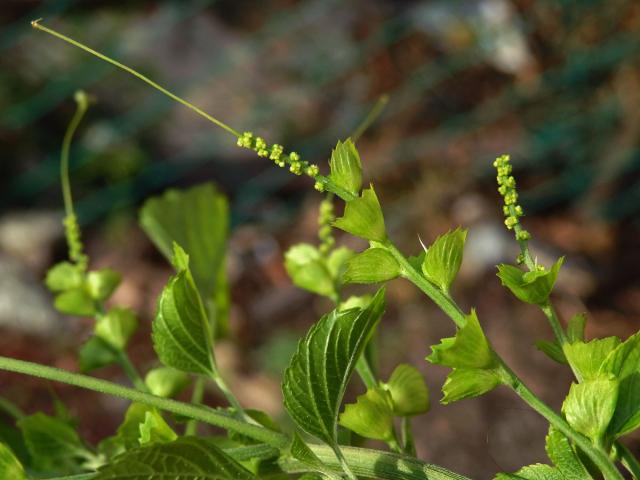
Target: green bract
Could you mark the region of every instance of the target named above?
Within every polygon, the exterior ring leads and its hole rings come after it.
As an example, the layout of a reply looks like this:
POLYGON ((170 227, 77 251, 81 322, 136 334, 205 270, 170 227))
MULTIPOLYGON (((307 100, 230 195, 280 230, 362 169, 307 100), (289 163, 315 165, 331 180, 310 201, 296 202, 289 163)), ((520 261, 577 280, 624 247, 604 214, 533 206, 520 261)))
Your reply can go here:
POLYGON ((381 387, 377 387, 368 390, 365 394, 358 396, 355 404, 347 404, 344 411, 340 416, 339 424, 366 438, 381 440, 389 440, 393 438, 393 405, 390 393, 381 387))
POLYGON ((579 384, 573 384, 563 405, 563 412, 572 427, 597 442, 601 442, 614 413, 618 394, 619 382, 613 377, 591 379, 579 384))
POLYGON ((26 480, 27 478, 23 466, 16 457, 8 446, 0 442, 0 478, 15 480, 26 480))
POLYGON ((126 308, 115 307, 103 315, 98 316, 95 328, 95 332, 96 336, 102 339, 117 350, 124 350, 130 338, 136 330, 138 323, 134 312, 126 308))
POLYGON ((346 268, 342 278, 345 283, 360 283, 365 284, 382 282, 394 279, 400 274, 400 266, 393 256, 383 248, 371 248, 349 259, 346 264, 346 268))
POLYGON ((46 286, 52 291, 57 292, 80 288, 84 282, 84 273, 78 266, 65 261, 57 264, 48 270, 45 281, 46 286))
POLYGON ((161 367, 149 371, 145 377, 145 383, 149 389, 150 392, 161 397, 173 397, 181 392, 189 383, 189 376, 183 372, 169 367, 161 367))
POLYGON ((391 396, 393 409, 393 414, 400 416, 412 416, 422 414, 428 411, 430 406, 429 393, 427 386, 421 373, 413 366, 406 364, 401 364, 395 368, 387 383, 382 386, 388 390, 391 396))
POLYGON ((329 178, 334 184, 355 196, 359 195, 360 190, 362 186, 362 168, 359 154, 350 138, 344 142, 338 142, 332 153, 330 161, 330 173, 329 178))
POLYGON ((552 267, 550 270, 537 270, 526 272, 514 266, 503 264, 498 266, 498 276, 501 280, 503 285, 509 288, 514 295, 522 301, 533 304, 542 305, 546 304, 553 288, 559 271, 564 261, 564 257, 561 257, 552 267))
POLYGON ((464 245, 466 240, 467 230, 458 228, 443 235, 437 238, 427 250, 421 266, 423 272, 427 279, 438 286, 442 291, 447 292, 455 279, 462 263, 464 245))
POLYGON ((285 265, 287 272, 295 285, 306 290, 325 296, 332 297, 336 294, 335 287, 335 280, 328 268, 325 258, 320 253, 316 247, 308 244, 299 244, 291 247, 285 254, 285 265))
POLYGON ((87 274, 87 288, 90 295, 94 300, 101 301, 108 299, 115 290, 121 281, 121 275, 113 270, 108 268, 92 271, 87 274))
POLYGON ((362 191, 361 197, 356 198, 346 203, 344 215, 334 221, 334 226, 354 235, 372 241, 384 242, 386 239, 386 230, 383 216, 379 201, 372 186, 362 191))

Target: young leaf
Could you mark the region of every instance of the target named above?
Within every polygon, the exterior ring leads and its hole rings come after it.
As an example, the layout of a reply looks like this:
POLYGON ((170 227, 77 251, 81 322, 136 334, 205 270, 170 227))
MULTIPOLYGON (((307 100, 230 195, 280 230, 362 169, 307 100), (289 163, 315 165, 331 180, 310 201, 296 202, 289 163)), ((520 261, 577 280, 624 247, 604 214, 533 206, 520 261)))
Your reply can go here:
POLYGON ((328 470, 317 456, 308 446, 300 436, 299 432, 294 431, 292 443, 290 447, 290 453, 292 457, 311 467, 318 472, 322 472, 328 470))
POLYGON ((619 383, 617 379, 597 378, 578 384, 572 384, 569 393, 564 402, 562 409, 568 423, 577 431, 596 441, 601 440, 613 416, 617 400, 619 383))
POLYGON ((17 423, 24 436, 25 442, 34 466, 38 471, 69 473, 77 471, 79 467, 78 459, 83 457, 88 452, 75 430, 64 421, 41 413, 37 413, 33 415, 21 418, 17 423))
POLYGON ((81 269, 76 265, 66 262, 61 262, 49 269, 46 276, 45 283, 48 289, 54 292, 59 292, 79 288, 83 285, 84 279, 84 275, 81 269))
MULTIPOLYGON (((161 362, 165 365, 185 372, 208 375, 213 375, 215 367, 211 341, 211 334, 209 322, 201 299, 189 269, 187 268, 178 272, 169 282, 160 295, 156 317, 152 326, 152 335, 154 348, 161 362)), ((177 245, 176 250, 180 255, 181 249, 177 245)))
POLYGON ((134 312, 127 308, 115 307, 108 311, 106 314, 98 316, 95 327, 95 335, 103 340, 117 350, 125 350, 129 340, 137 328, 138 322, 134 312))
POLYGON ((178 437, 165 421, 156 409, 151 409, 145 413, 145 419, 139 426, 139 441, 140 445, 147 445, 153 443, 166 443, 176 440, 178 437))
POLYGON ((618 378, 621 379, 636 372, 640 371, 640 332, 631 336, 624 342, 619 345, 611 352, 606 357, 600 368, 600 374, 612 374, 618 378))
POLYGON ((57 295, 54 300, 54 307, 60 312, 64 314, 88 317, 94 316, 96 312, 95 305, 93 300, 85 288, 81 287, 62 292, 57 295))
POLYGON ((401 364, 396 367, 388 381, 383 387, 389 391, 392 399, 393 413, 398 416, 413 416, 428 412, 430 405, 429 392, 423 377, 415 367, 407 364, 401 364))
POLYGON ((152 394, 167 398, 173 397, 180 393, 189 383, 189 376, 183 372, 169 367, 161 367, 150 370, 145 377, 145 383, 152 394))
POLYGON ((79 351, 79 361, 80 371, 85 373, 117 363, 118 357, 112 347, 99 337, 93 336, 86 342, 82 346, 79 351))
POLYGON ((384 289, 380 289, 366 309, 339 312, 337 309, 322 317, 299 343, 297 350, 284 374, 283 391, 285 407, 292 418, 301 429, 319 438, 330 445, 335 447, 337 439, 337 419, 340 405, 344 392, 355 366, 383 312, 384 306, 384 289))
POLYGON ((536 348, 544 353, 551 359, 561 364, 566 364, 568 363, 562 348, 559 344, 554 341, 539 340, 535 342, 536 348))
POLYGON ((564 344, 563 347, 564 354, 576 377, 580 382, 596 378, 604 361, 607 357, 621 342, 619 338, 615 337, 607 337, 600 339, 595 339, 587 343, 579 341, 564 344))
POLYGON ((224 262, 228 232, 229 215, 226 197, 209 182, 183 190, 170 189, 162 195, 147 200, 140 212, 140 225, 155 245, 169 261, 173 258, 173 242, 179 243, 190 258, 190 266, 193 277, 203 301, 215 300, 216 333, 224 334, 227 328, 227 320, 223 303, 227 302, 226 275, 224 262))
POLYGON ((370 304, 372 299, 371 295, 364 295, 360 296, 351 296, 346 300, 340 303, 339 308, 340 311, 343 311, 355 308, 364 309, 370 304))
POLYGON ((400 266, 393 256, 386 250, 382 248, 369 248, 369 249, 349 259, 346 264, 346 269, 342 278, 344 283, 359 283, 363 284, 383 282, 396 278, 400 273, 400 266))
POLYGON ((588 480, 592 478, 573 449, 568 439, 555 428, 551 427, 546 438, 546 451, 549 458, 554 464, 559 472, 562 474, 564 480, 588 480))
POLYGON ((121 282, 121 274, 111 269, 106 268, 96 271, 92 271, 87 274, 87 287, 89 294, 94 300, 103 301, 109 298, 121 282))
POLYGON ((314 293, 332 298, 336 296, 335 285, 335 281, 327 267, 325 260, 316 247, 309 244, 298 244, 291 247, 285 254, 285 267, 288 274, 296 286, 314 293))
POLYGON ((339 424, 366 438, 387 441, 393 438, 393 408, 391 396, 389 392, 380 387, 376 387, 368 390, 365 394, 358 396, 355 404, 349 404, 345 406, 344 412, 339 416, 339 424))
POLYGON ((498 366, 496 357, 489 344, 479 323, 475 310, 472 310, 470 314, 466 317, 466 324, 456 333, 455 337, 446 338, 442 339, 439 345, 432 346, 432 354, 426 359, 432 363, 447 366, 454 368, 477 369, 492 369, 498 366))
POLYGON ((143 444, 152 442, 165 443, 175 440, 177 436, 164 420, 156 408, 138 403, 132 403, 127 410, 123 422, 118 428, 116 436, 117 442, 122 446, 124 450, 129 450, 137 447, 143 444))
POLYGON ((156 444, 138 448, 128 451, 114 459, 112 463, 102 468, 94 480, 151 480, 174 479, 223 480, 257 480, 254 475, 212 443, 204 438, 190 437, 183 437, 169 443, 156 444))
POLYGON ((636 372, 620 380, 619 390, 617 403, 614 415, 609 425, 608 432, 615 437, 619 437, 632 432, 640 426, 640 372, 636 372))
POLYGON ((448 376, 443 386, 442 390, 444 395, 440 402, 444 405, 467 398, 479 396, 492 390, 500 384, 501 380, 497 373, 493 370, 476 369, 456 368, 448 376))
POLYGON ((15 480, 27 480, 26 474, 22 465, 7 445, 1 442, 0 443, 0 478, 15 480))
POLYGON ((362 186, 362 168, 359 154, 354 144, 351 139, 347 139, 344 143, 339 141, 332 153, 330 161, 330 173, 329 178, 338 186, 354 195, 358 195, 362 186))
POLYGON ((369 240, 383 242, 387 239, 383 215, 378 199, 372 186, 368 189, 363 190, 361 197, 355 199, 350 201, 346 204, 343 216, 335 220, 334 226, 354 235, 369 240))
POLYGON ((514 474, 509 474, 501 473, 496 476, 494 480, 566 480, 565 478, 559 470, 548 465, 542 464, 537 464, 525 467, 524 467, 514 474))
POLYGON ((447 292, 455 279, 462 263, 464 245, 466 240, 467 230, 458 228, 437 238, 434 242, 428 249, 426 253, 421 267, 426 278, 439 287, 442 291, 447 292))
POLYGON ((580 313, 575 315, 569 320, 567 328, 567 339, 570 343, 574 343, 579 341, 584 342, 585 337, 584 335, 587 318, 585 313, 580 313))
POLYGON ((564 257, 561 257, 552 267, 550 270, 538 270, 526 272, 516 267, 510 265, 504 264, 498 266, 498 276, 501 280, 503 285, 510 289, 513 294, 523 302, 540 305, 546 304, 553 288, 559 271, 564 261, 564 257))

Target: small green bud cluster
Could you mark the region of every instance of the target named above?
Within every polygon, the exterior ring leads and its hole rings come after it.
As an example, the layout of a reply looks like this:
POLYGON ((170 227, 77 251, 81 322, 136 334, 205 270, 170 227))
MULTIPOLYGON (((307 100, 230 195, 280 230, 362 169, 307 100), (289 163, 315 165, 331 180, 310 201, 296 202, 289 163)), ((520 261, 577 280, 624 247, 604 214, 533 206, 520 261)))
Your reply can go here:
POLYGON ((502 155, 494 161, 493 165, 497 171, 497 182, 499 186, 498 191, 504 200, 503 212, 505 217, 504 223, 509 230, 515 230, 516 238, 519 241, 525 241, 531 238, 530 233, 520 227, 520 218, 524 213, 522 207, 517 204, 518 197, 515 178, 511 175, 512 169, 509 155, 502 155))
POLYGON ((335 243, 335 239, 332 234, 332 224, 335 220, 335 216, 333 203, 330 198, 326 198, 321 202, 319 210, 318 226, 319 226, 318 236, 320 240, 319 252, 324 255, 328 254, 335 243))
POLYGON ((288 164, 290 172, 296 175, 300 175, 304 174, 315 179, 319 173, 319 169, 317 165, 308 162, 300 159, 300 155, 295 152, 286 154, 282 145, 276 144, 269 146, 263 138, 258 136, 254 136, 252 132, 244 132, 237 138, 237 145, 255 151, 258 156, 272 160, 276 165, 282 168, 288 164))
POLYGON ((71 214, 66 215, 63 221, 65 235, 69 251, 69 258, 78 265, 78 266, 82 271, 86 270, 88 263, 88 257, 83 253, 84 247, 81 238, 80 229, 75 214, 71 213, 71 214))

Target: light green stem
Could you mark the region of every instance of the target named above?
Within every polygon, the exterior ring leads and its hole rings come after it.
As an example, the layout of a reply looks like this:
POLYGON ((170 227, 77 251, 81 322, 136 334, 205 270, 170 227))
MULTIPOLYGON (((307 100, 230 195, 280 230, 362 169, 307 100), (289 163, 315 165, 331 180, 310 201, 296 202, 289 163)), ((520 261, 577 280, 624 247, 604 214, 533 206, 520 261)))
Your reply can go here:
POLYGON ((372 108, 363 120, 354 131, 350 137, 355 144, 362 135, 380 115, 388 102, 389 98, 388 94, 382 94, 378 99, 372 108))
POLYGON ((633 454, 626 446, 618 441, 614 443, 619 454, 620 459, 625 468, 630 472, 635 480, 640 480, 640 463, 633 454))
POLYGON ((74 135, 78 127, 88 108, 88 98, 84 92, 77 92, 75 96, 77 107, 73 117, 66 130, 63 140, 61 152, 61 163, 60 174, 63 196, 65 212, 67 216, 73 216, 74 212, 70 182, 69 169, 70 146, 74 135))
POLYGON ((127 353, 123 350, 117 350, 116 353, 118 359, 118 363, 136 388, 142 392, 148 393, 149 391, 144 381, 131 361, 127 353))
POLYGON ((13 419, 18 420, 24 417, 25 415, 19 407, 4 397, 0 397, 0 409, 13 418, 13 419))
POLYGON ((548 301, 547 304, 540 307, 543 312, 547 318, 555 337, 557 342, 561 346, 567 342, 566 335, 564 330, 561 325, 560 321, 555 310, 552 305, 550 301, 548 301))
MULTIPOLYGON (((193 390, 191 398, 191 404, 197 405, 201 404, 204 396, 205 378, 200 376, 197 376, 194 382, 193 390)), ((198 423, 196 420, 192 419, 187 422, 185 430, 185 435, 195 435, 197 431, 197 427, 198 423)))

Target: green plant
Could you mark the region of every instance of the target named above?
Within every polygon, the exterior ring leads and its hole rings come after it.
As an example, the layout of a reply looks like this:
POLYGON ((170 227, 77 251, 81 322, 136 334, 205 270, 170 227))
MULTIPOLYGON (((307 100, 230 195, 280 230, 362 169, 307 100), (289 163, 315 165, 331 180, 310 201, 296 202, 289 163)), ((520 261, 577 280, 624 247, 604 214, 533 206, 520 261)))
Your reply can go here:
POLYGON ((467 231, 458 229, 440 235, 420 256, 405 257, 388 237, 381 205, 373 186, 363 188, 361 160, 352 138, 338 143, 331 155, 329 175, 322 175, 319 168, 250 133, 240 133, 129 68, 34 21, 33 26, 89 52, 125 70, 228 131, 238 143, 298 175, 311 176, 317 190, 328 192, 320 207, 319 245, 299 244, 287 251, 285 265, 295 285, 332 300, 336 307, 317 321, 300 341, 286 371, 282 385, 285 407, 297 429, 285 434, 265 413, 242 407, 223 379, 214 357, 215 340, 226 333, 226 315, 229 302, 224 263, 227 233, 227 206, 225 198, 209 183, 183 191, 173 190, 147 201, 140 213, 141 226, 176 270, 160 295, 152 340, 161 366, 147 373, 143 381, 126 354, 127 343, 136 328, 135 314, 126 308, 104 306, 121 279, 113 270, 90 270, 73 209, 67 169, 70 140, 88 105, 87 95, 77 94, 78 109, 64 138, 61 166, 69 260, 51 268, 46 284, 56 294, 55 305, 61 312, 95 318, 94 336, 80 349, 80 363, 85 373, 109 364, 119 364, 131 379, 133 389, 85 375, 0 356, 0 368, 69 384, 133 401, 118 431, 94 448, 81 440, 62 407, 56 416, 38 414, 26 416, 5 399, 0 403, 14 418, 29 453, 19 459, 9 443, 0 443, 0 473, 7 479, 58 475, 58 479, 211 479, 300 478, 461 479, 466 478, 415 458, 410 418, 428 412, 431 398, 420 373, 411 365, 399 365, 386 381, 378 377, 375 364, 375 332, 385 309, 384 286, 371 296, 342 298, 342 286, 348 283, 379 284, 401 277, 411 282, 444 311, 456 326, 456 334, 433 347, 427 361, 452 369, 443 387, 443 404, 481 395, 501 385, 510 389, 550 423, 546 446, 552 465, 533 465, 496 478, 533 480, 622 479, 619 463, 635 478, 640 478, 640 464, 619 439, 640 427, 640 333, 624 341, 614 337, 585 341, 585 316, 576 315, 563 327, 549 299, 563 259, 548 269, 535 261, 528 248, 529 233, 519 224, 522 215, 508 156, 501 156, 495 161, 507 228, 513 231, 522 251, 516 265, 499 265, 498 278, 519 300, 539 306, 551 325, 556 341, 538 344, 540 349, 555 360, 570 367, 576 376, 559 414, 543 403, 520 379, 493 348, 474 309, 466 313, 449 294, 462 260, 467 231), (331 232, 334 227, 369 241, 369 249, 357 253, 336 245, 331 232), (228 408, 212 408, 201 404, 205 381, 212 381, 228 400, 228 408), (344 431, 385 442, 393 452, 351 447, 344 431), (342 407, 343 394, 355 371, 367 387, 354 403, 342 407), (196 435, 197 421, 222 428, 228 435, 205 437, 196 435), (171 399, 193 382, 191 404, 171 399), (336 196, 345 203, 344 215, 335 219, 333 204, 336 196))

